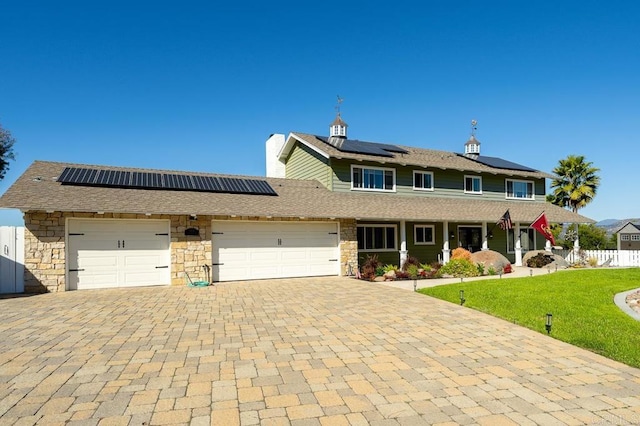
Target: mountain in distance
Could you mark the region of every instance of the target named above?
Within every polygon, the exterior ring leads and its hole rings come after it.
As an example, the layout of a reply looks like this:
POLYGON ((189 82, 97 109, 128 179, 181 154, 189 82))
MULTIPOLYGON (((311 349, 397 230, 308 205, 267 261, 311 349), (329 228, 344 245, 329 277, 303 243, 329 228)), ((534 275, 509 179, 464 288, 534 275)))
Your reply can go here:
POLYGON ((606 219, 598 222, 594 225, 605 230, 608 235, 610 235, 619 230, 623 226, 627 223, 630 222, 636 225, 640 225, 640 218, 632 218, 628 219, 606 219))

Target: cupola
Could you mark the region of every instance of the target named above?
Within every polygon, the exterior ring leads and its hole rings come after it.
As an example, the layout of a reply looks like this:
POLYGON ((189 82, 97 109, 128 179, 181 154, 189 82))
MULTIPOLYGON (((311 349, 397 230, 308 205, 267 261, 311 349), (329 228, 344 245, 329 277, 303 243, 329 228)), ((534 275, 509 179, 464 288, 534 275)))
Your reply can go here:
POLYGON ((465 143, 464 148, 464 155, 467 156, 476 157, 480 155, 480 143, 475 137, 475 132, 477 128, 477 123, 476 119, 471 121, 472 129, 471 134, 469 140, 465 143))
POLYGON ((348 125, 343 121, 341 117, 340 106, 343 100, 338 94, 337 99, 336 109, 337 113, 336 117, 330 126, 330 137, 332 138, 334 137, 347 139, 347 129, 348 125))

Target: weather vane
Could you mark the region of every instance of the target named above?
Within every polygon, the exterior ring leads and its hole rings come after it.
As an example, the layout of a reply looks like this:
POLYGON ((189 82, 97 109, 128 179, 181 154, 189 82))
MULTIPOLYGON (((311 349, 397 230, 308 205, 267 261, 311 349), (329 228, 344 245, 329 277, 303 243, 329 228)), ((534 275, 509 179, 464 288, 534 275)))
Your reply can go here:
POLYGON ((475 137, 475 132, 477 129, 477 120, 473 119, 471 121, 471 135, 475 137))
POLYGON ((337 103, 335 108, 338 114, 340 114, 340 106, 343 101, 343 97, 342 99, 338 94, 337 96, 337 103))

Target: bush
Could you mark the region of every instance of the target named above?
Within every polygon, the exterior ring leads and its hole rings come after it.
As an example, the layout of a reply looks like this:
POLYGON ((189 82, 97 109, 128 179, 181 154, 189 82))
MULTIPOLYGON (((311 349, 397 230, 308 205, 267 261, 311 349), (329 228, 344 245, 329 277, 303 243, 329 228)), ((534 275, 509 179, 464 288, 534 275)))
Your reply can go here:
POLYGON ((589 259, 588 257, 588 262, 589 266, 593 267, 597 267, 598 265, 598 261, 597 257, 590 257, 589 259))
POLYGON ((485 272, 485 265, 482 263, 478 263, 476 266, 478 271, 478 275, 483 276, 485 272))
POLYGON ((454 249, 451 254, 451 258, 452 260, 459 259, 465 259, 471 261, 471 252, 461 247, 457 247, 459 248, 454 249))
POLYGON ((405 261, 402 266, 402 270, 405 271, 407 271, 408 267, 411 265, 418 267, 420 266, 420 263, 416 257, 411 256, 407 256, 406 260, 405 261))
POLYGON ((362 278, 368 280, 372 280, 375 278, 377 269, 379 265, 379 261, 378 256, 374 254, 375 255, 369 255, 365 261, 362 267, 362 278))
POLYGON ((487 274, 491 276, 496 275, 497 273, 494 267, 492 266, 490 266, 487 271, 487 274))
POLYGON ((443 274, 451 275, 455 277, 473 277, 478 276, 478 269, 474 263, 467 259, 461 258, 455 258, 457 259, 452 259, 440 268, 440 273, 443 274))
POLYGON ((505 265, 502 272, 505 274, 513 272, 512 271, 512 265, 510 264, 506 264, 508 265, 505 265))
POLYGON ((406 267, 406 271, 405 271, 408 275, 409 280, 410 279, 417 279, 419 275, 419 269, 418 265, 412 264, 408 264, 406 267))
POLYGON ((391 264, 387 264, 382 267, 385 274, 386 273, 392 271, 396 271, 398 270, 398 266, 391 264))
POLYGON ((553 262, 554 260, 553 256, 547 254, 539 253, 532 257, 527 260, 527 266, 530 267, 540 268, 545 266, 553 262))
POLYGON ((376 268, 375 274, 376 276, 380 276, 384 275, 385 271, 383 266, 378 265, 376 268))

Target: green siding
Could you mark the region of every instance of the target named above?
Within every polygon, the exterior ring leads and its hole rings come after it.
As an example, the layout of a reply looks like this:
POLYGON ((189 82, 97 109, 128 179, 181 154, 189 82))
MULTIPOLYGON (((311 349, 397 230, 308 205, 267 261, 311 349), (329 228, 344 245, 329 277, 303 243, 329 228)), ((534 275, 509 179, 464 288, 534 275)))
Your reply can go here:
POLYGON ((332 177, 333 191, 351 191, 351 166, 396 169, 396 194, 402 196, 442 197, 461 198, 478 198, 488 200, 506 200, 506 179, 527 180, 534 182, 535 190, 535 201, 545 203, 545 179, 521 178, 511 176, 484 174, 451 170, 430 169, 408 166, 398 166, 368 162, 353 162, 349 160, 333 160, 331 164, 333 172, 332 177), (433 173, 434 185, 434 191, 413 190, 413 171, 429 171, 433 173), (482 180, 482 194, 464 194, 464 179, 466 175, 473 176, 480 176, 482 180))
POLYGON ((297 143, 288 157, 286 161, 286 177, 294 179, 317 180, 331 190, 331 170, 329 166, 329 160, 304 145, 297 143))
POLYGON ((408 255, 415 257, 422 263, 426 263, 429 264, 442 258, 443 238, 443 223, 425 222, 407 222, 406 225, 408 255), (415 225, 421 226, 430 225, 434 226, 435 245, 415 245, 415 225))

